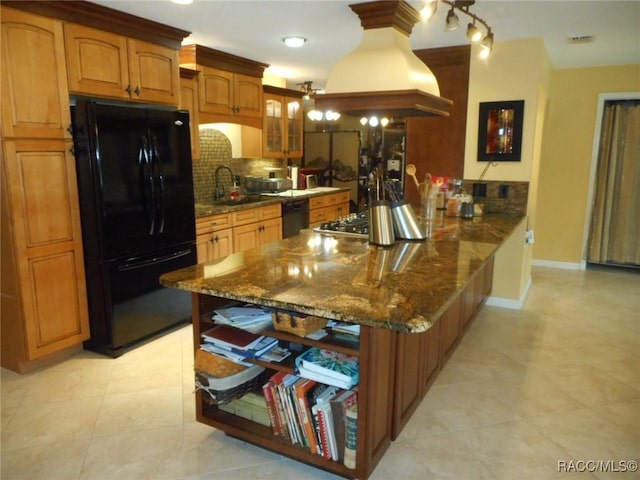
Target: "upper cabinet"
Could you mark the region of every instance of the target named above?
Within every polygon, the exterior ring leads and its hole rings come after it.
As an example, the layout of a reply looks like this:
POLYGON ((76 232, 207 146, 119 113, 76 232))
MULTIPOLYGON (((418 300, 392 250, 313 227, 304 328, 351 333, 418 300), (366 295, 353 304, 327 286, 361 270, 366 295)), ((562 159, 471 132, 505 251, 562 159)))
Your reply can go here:
POLYGON ((202 66, 199 77, 199 104, 201 112, 234 117, 248 117, 261 119, 262 115, 262 84, 260 79, 205 66, 202 66))
POLYGON ((193 160, 198 160, 200 157, 199 132, 199 120, 198 91, 197 78, 198 72, 194 70, 184 68, 180 68, 180 99, 179 108, 189 112, 190 124, 191 150, 193 160))
POLYGON ((66 74, 62 21, 8 8, 2 7, 2 132, 4 137, 13 138, 70 139, 70 113, 68 105, 67 72, 66 74))
POLYGON ((265 85, 264 90, 264 101, 265 107, 263 129, 263 156, 267 158, 301 158, 303 154, 303 114, 302 101, 303 93, 291 90, 265 85))
POLYGON ((198 91, 200 123, 213 123, 228 122, 262 128, 263 106, 262 75, 267 65, 257 62, 198 45, 188 45, 182 47, 180 51, 180 66, 198 71, 198 91))
POLYGON ((70 92, 81 94, 135 101, 178 105, 180 88, 178 54, 177 50, 159 45, 80 25, 68 23, 64 28, 70 92))

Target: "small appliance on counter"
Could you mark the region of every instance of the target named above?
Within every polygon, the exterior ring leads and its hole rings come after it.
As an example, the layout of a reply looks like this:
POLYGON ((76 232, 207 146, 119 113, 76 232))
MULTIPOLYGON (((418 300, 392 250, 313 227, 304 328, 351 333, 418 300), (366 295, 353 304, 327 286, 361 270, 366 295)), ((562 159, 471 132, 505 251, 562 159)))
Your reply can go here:
POLYGON ((244 178, 244 184, 245 190, 249 193, 274 193, 281 192, 292 189, 292 180, 287 178, 274 178, 252 177, 249 176, 244 178))

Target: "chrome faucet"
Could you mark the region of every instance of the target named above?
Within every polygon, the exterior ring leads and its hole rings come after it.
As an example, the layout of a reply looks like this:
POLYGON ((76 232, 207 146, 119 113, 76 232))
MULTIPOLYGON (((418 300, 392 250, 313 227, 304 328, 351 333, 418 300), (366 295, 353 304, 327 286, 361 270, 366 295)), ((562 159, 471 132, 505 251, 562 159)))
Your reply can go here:
POLYGON ((221 165, 216 168, 214 175, 215 186, 214 195, 214 199, 215 201, 219 200, 225 196, 225 192, 224 187, 220 185, 219 173, 221 169, 227 170, 229 172, 231 179, 231 185, 233 185, 235 181, 235 177, 231 168, 227 165, 221 165))

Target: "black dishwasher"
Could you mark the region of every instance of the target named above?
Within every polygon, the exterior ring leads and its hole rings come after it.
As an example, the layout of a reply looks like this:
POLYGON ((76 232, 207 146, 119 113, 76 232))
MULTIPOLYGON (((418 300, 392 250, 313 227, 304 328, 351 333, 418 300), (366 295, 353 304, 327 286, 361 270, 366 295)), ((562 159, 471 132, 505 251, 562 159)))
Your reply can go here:
POLYGON ((295 200, 285 201, 282 206, 283 238, 286 238, 298 235, 301 230, 309 227, 309 203, 308 199, 295 200))

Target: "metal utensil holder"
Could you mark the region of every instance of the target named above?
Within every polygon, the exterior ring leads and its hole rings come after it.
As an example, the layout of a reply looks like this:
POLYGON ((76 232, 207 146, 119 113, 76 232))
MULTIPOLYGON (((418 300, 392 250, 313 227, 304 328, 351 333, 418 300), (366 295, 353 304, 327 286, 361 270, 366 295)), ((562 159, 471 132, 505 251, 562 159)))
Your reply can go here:
POLYGON ((426 239, 426 232, 420 226, 413 210, 407 200, 404 199, 391 203, 391 209, 393 221, 393 225, 396 239, 411 240, 422 240, 426 239))
POLYGON ((371 203, 368 210, 369 216, 369 242, 376 245, 385 246, 393 245, 395 239, 393 227, 393 223, 390 203, 385 200, 379 200, 371 203))

